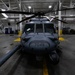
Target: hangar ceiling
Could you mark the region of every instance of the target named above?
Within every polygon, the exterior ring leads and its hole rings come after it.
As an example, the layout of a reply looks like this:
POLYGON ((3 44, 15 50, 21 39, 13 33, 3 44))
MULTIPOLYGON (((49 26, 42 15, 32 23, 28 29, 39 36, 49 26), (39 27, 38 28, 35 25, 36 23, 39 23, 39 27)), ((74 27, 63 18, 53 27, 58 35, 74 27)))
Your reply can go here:
MULTIPOLYGON (((29 11, 28 6, 31 6, 32 7, 31 11, 44 11, 48 10, 48 6, 51 5, 54 7, 54 5, 56 5, 58 1, 59 0, 21 0, 22 9, 22 10, 29 11)), ((7 10, 10 9, 14 8, 15 10, 19 10, 19 2, 20 0, 0 0, 0 8, 7 9, 7 10)))
MULTIPOLYGON (((1 9, 10 10, 20 10, 20 5, 19 5, 21 2, 21 10, 24 11, 29 11, 33 12, 44 11, 50 10, 57 9, 58 8, 58 4, 59 0, 0 0, 0 11, 1 9), (53 7, 50 9, 48 8, 49 4, 50 5, 53 7), (28 6, 31 6, 31 9, 28 8, 28 6)), ((75 6, 75 0, 62 0, 61 3, 62 1, 62 5, 70 7, 73 7, 75 6), (70 5, 72 1, 72 5, 70 6, 70 5)), ((19 17, 19 16, 17 13, 16 15, 14 14, 10 15, 12 14, 7 14, 8 18, 11 19, 15 19, 13 18, 18 19, 19 17)), ((5 17, 1 15, 3 14, 0 14, 0 19, 3 20, 8 20, 4 18, 5 17)))

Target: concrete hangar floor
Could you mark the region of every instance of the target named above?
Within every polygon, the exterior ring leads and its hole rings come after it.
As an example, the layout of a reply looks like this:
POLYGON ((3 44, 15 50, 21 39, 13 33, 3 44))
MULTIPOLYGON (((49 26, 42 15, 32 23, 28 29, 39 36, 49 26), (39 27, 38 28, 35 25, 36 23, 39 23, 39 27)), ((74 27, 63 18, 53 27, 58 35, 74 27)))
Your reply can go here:
MULTIPOLYGON (((58 65, 52 65, 48 60, 48 58, 45 58, 40 61, 36 61, 33 57, 34 56, 29 55, 28 57, 26 54, 20 55, 20 53, 18 50, 11 58, 10 57, 8 61, 7 59, 7 62, 3 64, 0 68, 0 75, 75 75, 75 35, 65 35, 61 36, 65 39, 64 41, 60 41, 60 45, 61 51, 62 52, 60 57, 60 61, 58 65)), ((16 46, 19 42, 13 41, 19 36, 15 35, 8 35, 0 34, 0 58, 2 57, 16 46)))

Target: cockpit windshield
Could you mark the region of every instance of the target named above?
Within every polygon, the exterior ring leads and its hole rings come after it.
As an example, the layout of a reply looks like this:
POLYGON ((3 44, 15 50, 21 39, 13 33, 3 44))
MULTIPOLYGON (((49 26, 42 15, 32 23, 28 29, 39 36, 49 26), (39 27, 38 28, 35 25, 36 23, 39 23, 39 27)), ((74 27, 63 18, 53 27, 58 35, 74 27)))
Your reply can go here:
POLYGON ((44 24, 44 28, 45 32, 51 33, 55 33, 54 25, 52 24, 44 24))
POLYGON ((39 33, 43 32, 43 24, 36 24, 36 32, 39 33))
POLYGON ((24 29, 24 30, 27 34, 30 33, 34 32, 34 24, 26 24, 25 28, 24 29))
POLYGON ((44 24, 40 23, 42 24, 26 24, 25 28, 24 29, 25 33, 28 33, 26 34, 31 33, 35 33, 33 32, 38 33, 44 33, 42 32, 49 33, 55 33, 55 29, 53 24, 44 24))

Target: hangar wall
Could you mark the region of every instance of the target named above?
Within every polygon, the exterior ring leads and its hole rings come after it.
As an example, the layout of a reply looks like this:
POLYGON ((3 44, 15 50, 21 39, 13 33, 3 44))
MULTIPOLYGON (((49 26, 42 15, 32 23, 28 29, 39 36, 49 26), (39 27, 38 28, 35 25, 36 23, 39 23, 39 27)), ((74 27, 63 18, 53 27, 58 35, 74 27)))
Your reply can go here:
MULTIPOLYGON (((16 29, 16 24, 15 23, 11 23, 10 29, 11 27, 14 32, 16 29)), ((2 25, 4 25, 4 27, 2 31, 5 32, 5 28, 8 28, 9 27, 7 23, 2 25)), ((19 28, 19 27, 18 26, 18 28, 19 28)))
POLYGON ((75 29, 75 10, 66 10, 68 11, 64 11, 63 10, 62 15, 64 15, 64 16, 62 19, 66 21, 68 24, 62 23, 62 27, 70 27, 71 29, 75 29), (65 18, 66 15, 68 17, 65 18))

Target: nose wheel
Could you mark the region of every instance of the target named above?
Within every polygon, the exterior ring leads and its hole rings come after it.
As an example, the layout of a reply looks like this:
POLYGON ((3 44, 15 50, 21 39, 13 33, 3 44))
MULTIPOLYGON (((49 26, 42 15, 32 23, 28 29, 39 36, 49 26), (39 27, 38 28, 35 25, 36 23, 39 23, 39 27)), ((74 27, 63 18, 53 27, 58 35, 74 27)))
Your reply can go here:
POLYGON ((59 56, 56 51, 54 51, 49 55, 50 61, 51 59, 52 64, 56 64, 55 65, 59 63, 59 56))

